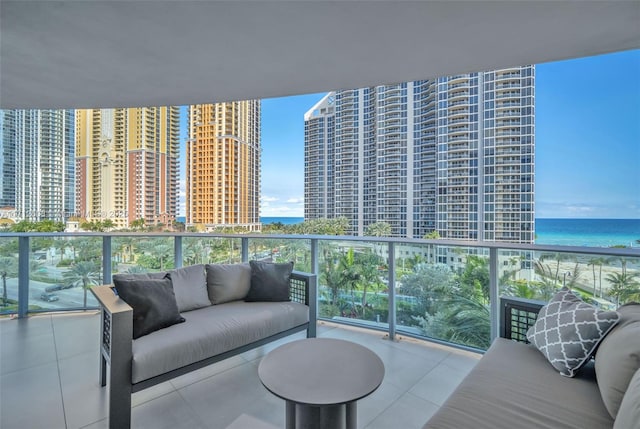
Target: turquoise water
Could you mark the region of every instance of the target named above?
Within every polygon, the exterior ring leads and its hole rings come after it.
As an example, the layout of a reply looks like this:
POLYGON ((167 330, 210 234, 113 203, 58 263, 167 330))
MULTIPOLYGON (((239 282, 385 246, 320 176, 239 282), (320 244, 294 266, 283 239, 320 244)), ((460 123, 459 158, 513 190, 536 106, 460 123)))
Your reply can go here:
POLYGON ((260 217, 260 220, 262 224, 278 223, 278 222, 286 225, 293 224, 301 223, 305 220, 304 219, 303 217, 260 217))
POLYGON ((575 246, 608 247, 619 245, 631 247, 640 247, 636 240, 640 240, 640 219, 536 219, 536 244, 545 244, 575 246))
MULTIPOLYGON (((640 247, 636 240, 640 240, 640 219, 562 219, 538 218, 536 222, 536 244, 564 245, 571 246, 607 247, 621 245, 632 247, 640 247)), ((261 222, 265 224, 279 222, 283 224, 294 224, 304 222, 304 217, 261 217, 261 222)))

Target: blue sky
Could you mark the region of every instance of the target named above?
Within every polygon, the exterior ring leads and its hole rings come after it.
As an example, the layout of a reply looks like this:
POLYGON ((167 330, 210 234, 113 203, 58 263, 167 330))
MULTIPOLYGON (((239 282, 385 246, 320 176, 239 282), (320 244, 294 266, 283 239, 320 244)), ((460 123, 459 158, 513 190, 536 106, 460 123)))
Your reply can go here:
MULTIPOLYGON (((640 218, 640 50, 536 65, 536 218, 640 218)), ((262 100, 262 205, 261 216, 303 217, 304 171, 304 114, 325 94, 309 94, 298 96, 262 100)))

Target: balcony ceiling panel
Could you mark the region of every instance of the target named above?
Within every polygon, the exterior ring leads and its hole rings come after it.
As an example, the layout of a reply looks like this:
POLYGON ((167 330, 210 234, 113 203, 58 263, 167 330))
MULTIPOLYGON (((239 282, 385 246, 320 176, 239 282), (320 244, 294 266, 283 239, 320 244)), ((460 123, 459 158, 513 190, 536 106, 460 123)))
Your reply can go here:
POLYGON ((349 1, 98 1, 1 1, 0 6, 0 108, 72 108, 191 104, 254 98, 264 98, 351 88, 594 55, 640 47, 640 1, 410 1, 353 2, 349 1))

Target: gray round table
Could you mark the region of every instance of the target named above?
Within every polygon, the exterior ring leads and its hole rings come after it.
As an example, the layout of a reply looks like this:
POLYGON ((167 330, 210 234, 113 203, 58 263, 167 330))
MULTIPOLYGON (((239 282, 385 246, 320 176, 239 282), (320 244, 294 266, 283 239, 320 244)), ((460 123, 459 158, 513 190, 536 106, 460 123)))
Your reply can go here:
POLYGON ((338 428, 357 429, 357 414, 356 401, 370 394, 380 386, 384 376, 384 366, 380 358, 367 348, 348 341, 325 338, 309 338, 288 343, 273 350, 264 357, 259 365, 258 372, 261 382, 270 392, 286 401, 286 429, 338 428))

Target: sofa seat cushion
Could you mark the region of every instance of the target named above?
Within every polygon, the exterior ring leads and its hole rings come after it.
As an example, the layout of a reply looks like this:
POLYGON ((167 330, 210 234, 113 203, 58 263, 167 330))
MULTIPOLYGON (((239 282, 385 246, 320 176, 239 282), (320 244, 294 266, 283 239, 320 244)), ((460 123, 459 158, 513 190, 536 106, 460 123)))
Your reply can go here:
POLYGON ((595 373, 592 362, 585 366, 575 378, 562 377, 533 346, 498 338, 471 372, 424 427, 431 429, 440 428, 509 429, 513 428, 524 429, 556 428, 571 429, 597 429, 612 428, 613 422, 602 401, 595 379, 595 373))
POLYGON ((248 344, 292 328, 300 326, 308 322, 308 306, 294 302, 251 302, 236 301, 203 308, 183 313, 186 322, 150 334, 133 341, 132 383, 137 383, 153 377, 248 344))

